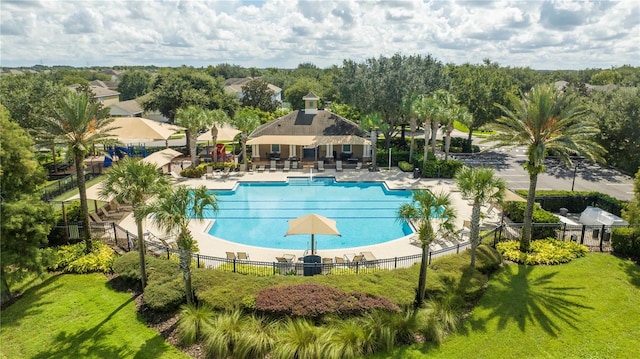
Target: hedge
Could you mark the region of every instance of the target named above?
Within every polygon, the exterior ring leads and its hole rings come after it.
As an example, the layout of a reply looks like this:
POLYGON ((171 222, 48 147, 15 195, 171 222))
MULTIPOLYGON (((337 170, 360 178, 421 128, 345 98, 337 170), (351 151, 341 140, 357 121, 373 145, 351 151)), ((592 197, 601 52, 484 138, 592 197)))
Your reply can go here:
MULTIPOLYGON (((626 203, 603 193, 592 191, 578 191, 556 190, 538 190, 535 199, 545 210, 552 212, 559 212, 559 208, 567 208, 570 213, 580 213, 588 206, 593 206, 601 208, 615 215, 620 216, 622 209, 626 203)), ((529 190, 517 190, 516 192, 526 198, 529 190)))
POLYGON ((634 228, 614 228, 612 231, 611 240, 611 244, 614 252, 621 255, 640 259, 640 229, 634 228))
MULTIPOLYGON (((506 202, 504 208, 504 214, 516 223, 523 223, 526 204, 526 202, 506 202)), ((546 211, 536 204, 534 205, 533 218, 533 223, 560 223, 559 218, 550 212, 546 211)), ((554 228, 533 226, 532 231, 532 239, 541 239, 549 237, 556 238, 556 231, 554 228)))

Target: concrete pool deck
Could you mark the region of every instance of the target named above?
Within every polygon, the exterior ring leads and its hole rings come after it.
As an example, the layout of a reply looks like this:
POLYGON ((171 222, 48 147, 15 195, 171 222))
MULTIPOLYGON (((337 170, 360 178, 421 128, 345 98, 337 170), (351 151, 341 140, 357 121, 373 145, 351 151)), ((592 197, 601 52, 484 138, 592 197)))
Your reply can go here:
MULTIPOLYGON (((468 200, 462 198, 453 179, 414 179, 412 173, 400 171, 397 167, 390 170, 385 168, 376 173, 365 170, 354 170, 346 169, 340 173, 330 168, 322 172, 313 171, 313 177, 334 177, 338 181, 349 181, 362 182, 377 181, 384 182, 389 189, 427 189, 434 193, 449 192, 453 205, 458 211, 456 227, 461 229, 464 221, 471 220, 471 207, 468 200)), ((247 252, 251 260, 272 262, 286 253, 301 257, 305 252, 301 250, 291 250, 273 249, 239 244, 209 235, 207 231, 214 220, 194 221, 190 225, 193 237, 197 240, 200 254, 225 258, 225 252, 247 252)), ((284 182, 289 177, 309 177, 309 170, 292 170, 285 172, 279 170, 274 172, 233 173, 228 176, 217 175, 210 179, 189 179, 179 183, 191 187, 205 186, 209 189, 220 190, 232 190, 238 182, 284 182)), ((316 252, 318 256, 331 258, 357 254, 363 251, 370 251, 378 258, 390 258, 418 254, 422 253, 420 247, 411 243, 416 235, 412 234, 398 239, 374 245, 333 250, 322 250, 322 242, 318 243, 319 248, 316 252)), ((501 214, 496 210, 487 214, 487 208, 483 207, 484 218, 482 224, 486 226, 499 223, 501 214)), ((120 226, 133 233, 137 233, 134 217, 130 214, 119 222, 120 226)), ((147 219, 144 230, 162 239, 167 237, 147 219)), ((431 251, 457 246, 457 241, 440 241, 431 245, 431 251)), ((88 198, 99 198, 97 194, 100 188, 99 184, 88 188, 88 198)), ((291 237, 291 241, 304 240, 298 237, 291 237)), ((468 240, 466 236, 461 242, 468 240)))

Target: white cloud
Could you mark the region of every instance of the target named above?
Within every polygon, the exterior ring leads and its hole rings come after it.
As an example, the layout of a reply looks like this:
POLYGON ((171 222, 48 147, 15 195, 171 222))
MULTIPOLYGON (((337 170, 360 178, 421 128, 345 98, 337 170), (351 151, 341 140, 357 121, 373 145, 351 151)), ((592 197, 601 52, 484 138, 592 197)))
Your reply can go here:
POLYGON ((394 54, 430 54, 444 63, 480 63, 485 57, 508 66, 527 66, 537 69, 579 69, 597 67, 605 68, 627 64, 640 66, 640 1, 519 1, 515 0, 475 1, 364 1, 346 0, 330 1, 252 0, 222 1, 145 1, 139 0, 93 1, 15 1, 1 0, 0 57, 2 66, 30 66, 41 62, 46 65, 143 65, 178 66, 182 65, 205 66, 226 62, 243 66, 268 67, 294 67, 303 62, 310 62, 322 67, 341 64, 344 59, 362 61, 367 58, 394 54))

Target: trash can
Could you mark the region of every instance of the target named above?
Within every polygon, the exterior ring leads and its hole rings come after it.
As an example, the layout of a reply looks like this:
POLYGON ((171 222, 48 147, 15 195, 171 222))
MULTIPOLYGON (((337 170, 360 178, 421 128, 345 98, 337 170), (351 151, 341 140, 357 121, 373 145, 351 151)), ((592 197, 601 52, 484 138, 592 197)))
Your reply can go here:
POLYGON ((567 216, 568 213, 568 209, 563 207, 564 208, 559 208, 559 214, 562 216, 567 216))
POLYGON ((414 168, 413 173, 413 178, 415 179, 420 178, 420 169, 418 168, 414 168))
POLYGON ((308 255, 303 258, 303 270, 304 276, 312 276, 321 273, 322 269, 321 262, 321 257, 317 255, 308 255))

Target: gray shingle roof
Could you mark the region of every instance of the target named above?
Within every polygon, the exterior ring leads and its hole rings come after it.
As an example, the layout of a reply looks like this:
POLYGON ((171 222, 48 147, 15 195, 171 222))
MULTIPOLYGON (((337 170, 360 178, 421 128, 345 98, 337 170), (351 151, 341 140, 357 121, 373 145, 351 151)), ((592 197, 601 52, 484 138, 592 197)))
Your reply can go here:
POLYGON ((357 124, 328 111, 318 110, 316 114, 307 114, 303 111, 297 110, 266 124, 260 126, 250 135, 250 139, 265 135, 304 136, 336 136, 351 135, 362 136, 363 132, 357 124))

